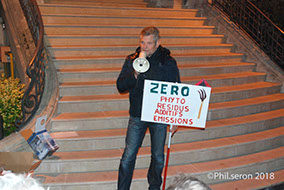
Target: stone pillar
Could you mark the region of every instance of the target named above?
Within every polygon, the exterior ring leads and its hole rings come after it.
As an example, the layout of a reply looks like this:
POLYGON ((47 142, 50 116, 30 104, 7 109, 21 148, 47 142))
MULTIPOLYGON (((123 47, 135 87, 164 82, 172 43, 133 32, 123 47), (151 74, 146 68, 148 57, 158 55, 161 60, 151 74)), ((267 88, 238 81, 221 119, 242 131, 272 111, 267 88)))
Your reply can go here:
POLYGON ((162 8, 160 7, 167 8, 172 8, 173 6, 173 1, 175 0, 146 0, 148 3, 148 7, 158 7, 162 8))
POLYGON ((176 9, 181 9, 183 6, 183 0, 174 0, 173 8, 176 9))
POLYGON ((44 0, 36 0, 38 4, 43 4, 44 2, 44 0))
POLYGON ((185 5, 186 8, 193 9, 197 9, 202 8, 204 3, 208 3, 208 0, 186 0, 185 5))

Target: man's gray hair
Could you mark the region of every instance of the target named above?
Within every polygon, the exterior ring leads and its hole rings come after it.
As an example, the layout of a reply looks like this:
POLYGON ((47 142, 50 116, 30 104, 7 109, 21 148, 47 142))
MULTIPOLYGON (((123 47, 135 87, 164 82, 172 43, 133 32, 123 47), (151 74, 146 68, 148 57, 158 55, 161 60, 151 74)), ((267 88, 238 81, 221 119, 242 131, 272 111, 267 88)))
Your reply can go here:
POLYGON ((145 28, 141 31, 140 36, 145 36, 154 35, 154 41, 157 42, 160 38, 160 34, 159 30, 155 27, 153 26, 149 26, 151 27, 147 27, 145 28))
POLYGON ((188 175, 182 174, 181 174, 174 178, 174 184, 170 185, 167 189, 168 190, 211 190, 211 188, 203 182, 194 177, 188 175))

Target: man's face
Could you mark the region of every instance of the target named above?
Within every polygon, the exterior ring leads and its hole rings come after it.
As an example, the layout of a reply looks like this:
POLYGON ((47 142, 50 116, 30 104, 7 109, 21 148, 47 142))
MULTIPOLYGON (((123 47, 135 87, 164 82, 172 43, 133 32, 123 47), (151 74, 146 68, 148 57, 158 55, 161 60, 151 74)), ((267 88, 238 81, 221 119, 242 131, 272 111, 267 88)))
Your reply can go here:
POLYGON ((150 34, 152 35, 144 36, 140 36, 140 43, 141 51, 145 51, 145 52, 148 58, 150 56, 155 52, 159 45, 159 44, 158 40, 156 43, 154 40, 154 35, 150 34))

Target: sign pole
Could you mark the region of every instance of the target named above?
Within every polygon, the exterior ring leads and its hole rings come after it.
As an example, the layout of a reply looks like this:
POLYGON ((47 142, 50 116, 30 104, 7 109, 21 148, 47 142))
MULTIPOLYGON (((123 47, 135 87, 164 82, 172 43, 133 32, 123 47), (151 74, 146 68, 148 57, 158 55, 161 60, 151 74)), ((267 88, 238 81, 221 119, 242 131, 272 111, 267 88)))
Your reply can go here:
POLYGON ((184 126, 201 128, 205 128, 206 120, 208 111, 211 89, 208 84, 205 80, 201 80, 197 85, 192 85, 160 81, 150 80, 145 80, 142 107, 141 119, 142 121, 166 124, 170 126, 166 161, 164 171, 163 188, 161 189, 165 190, 167 174, 168 165, 170 153, 171 138, 172 138, 176 131, 177 130, 173 131, 173 128, 180 126, 184 126))
POLYGON ((172 131, 173 125, 170 125, 169 139, 168 141, 167 154, 165 167, 164 174, 163 186, 162 190, 165 190, 166 180, 167 174, 168 164, 170 153, 170 148, 172 135, 172 131))

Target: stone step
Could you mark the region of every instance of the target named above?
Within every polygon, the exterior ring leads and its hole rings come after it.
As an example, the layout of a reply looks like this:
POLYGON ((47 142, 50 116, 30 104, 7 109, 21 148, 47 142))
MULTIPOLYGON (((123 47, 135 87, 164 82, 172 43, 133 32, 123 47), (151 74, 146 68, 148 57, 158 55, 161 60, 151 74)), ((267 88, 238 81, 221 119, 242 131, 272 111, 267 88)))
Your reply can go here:
MULTIPOLYGON (((194 85, 202 79, 205 79, 209 83, 211 87, 216 88, 214 87, 229 86, 264 81, 266 75, 265 73, 249 72, 244 72, 240 73, 233 73, 214 75, 194 76, 189 76, 181 77, 182 83, 190 84, 194 85)), ((107 94, 115 94, 118 92, 116 86, 116 80, 110 80, 108 81, 98 81, 76 82, 66 82, 60 83, 60 96, 75 96, 107 94)))
POLYGON ((150 17, 161 17, 159 18, 168 17, 195 17, 198 10, 194 9, 178 9, 180 10, 161 8, 140 8, 118 7, 108 7, 82 6, 84 5, 78 6, 63 5, 53 4, 41 4, 39 7, 42 15, 55 15, 74 16, 72 15, 81 16, 91 16, 95 15, 106 16, 117 16, 122 17, 120 16, 133 17, 137 16, 150 17))
MULTIPOLYGON (((72 5, 71 1, 72 2, 78 2, 77 0, 45 0, 44 3, 52 4, 53 3, 57 1, 60 2, 70 3, 72 5)), ((107 3, 129 3, 129 4, 134 2, 130 0, 108 0, 107 3)), ((103 0, 81 0, 80 2, 85 2, 96 3, 101 2, 99 3, 104 3, 107 1, 103 0)), ((134 3, 137 2, 137 3, 146 2, 143 0, 136 0, 134 3)))
MULTIPOLYGON (((79 57, 102 56, 111 56, 115 54, 115 55, 120 56, 125 56, 129 54, 129 52, 134 52, 137 47, 136 45, 131 46, 129 45, 118 45, 116 46, 111 46, 113 47, 105 46, 53 46, 49 48, 52 57, 69 57, 70 55, 79 57)), ((200 54, 227 53, 231 52, 233 45, 229 44, 216 44, 188 45, 177 44, 173 45, 166 45, 166 47, 170 49, 172 54, 200 54)))
MULTIPOLYGON (((70 3, 73 2, 78 2, 77 0, 45 0, 44 3, 49 3, 49 4, 57 1, 60 2, 70 3)), ((133 3, 133 1, 131 0, 108 0, 107 3, 133 3)), ((98 2, 103 3, 107 1, 103 0, 82 0, 80 2, 83 2, 98 3, 98 2)), ((146 2, 143 0, 137 0, 134 2, 146 2)))
POLYGON ((75 0, 45 0, 44 3, 50 4, 73 5, 81 6, 83 5, 98 6, 115 7, 146 7, 147 5, 147 3, 142 1, 131 1, 133 2, 125 1, 127 2, 121 1, 105 1, 81 0, 79 1, 75 0))
MULTIPOLYGON (((103 57, 99 56, 95 57, 75 57, 69 56, 71 57, 59 57, 53 58, 54 63, 57 69, 83 69, 106 68, 110 68, 119 67, 121 68, 125 60, 125 56, 113 56, 103 57)), ((198 54, 192 55, 194 54, 188 55, 173 55, 177 62, 179 66, 182 65, 186 65, 190 63, 191 65, 210 64, 231 63, 235 63, 243 61, 243 54, 237 53, 227 53, 225 54, 198 54)))
MULTIPOLYGON (((255 72, 255 63, 246 63, 244 54, 230 52, 234 48, 229 44, 225 44, 226 36, 215 34, 215 27, 205 26, 206 18, 196 16, 197 10, 178 10, 145 8, 147 3, 141 0, 136 1, 128 0, 45 0, 45 3, 59 3, 57 4, 42 4, 40 8, 44 14, 43 18, 45 26, 45 40, 58 70, 60 86, 60 98, 58 104, 57 115, 51 121, 52 128, 50 133, 61 148, 52 157, 45 159, 36 174, 52 189, 98 189, 111 190, 116 189, 117 177, 119 160, 123 151, 129 114, 128 94, 121 95, 116 91, 115 81, 127 55, 134 51, 139 44, 139 32, 146 26, 155 25, 161 30, 162 44, 170 49, 179 66, 182 79, 185 83, 194 84, 201 79, 207 80, 213 86, 207 122, 205 130, 185 127, 180 127, 172 140, 171 155, 167 184, 171 183, 174 176, 178 173, 189 173, 195 175, 210 185, 227 182, 227 179, 213 179, 209 177, 216 172, 242 173, 273 172, 283 168, 284 162, 284 140, 283 136, 284 130, 284 93, 280 94, 281 84, 265 82, 265 74, 255 72)), ((150 140, 148 130, 139 153, 131 190, 145 190, 147 186, 146 179, 150 155, 150 140)))
MULTIPOLYGON (((252 71, 255 65, 252 63, 238 62, 240 63, 221 63, 197 65, 179 65, 180 76, 200 76, 200 81, 202 78, 202 76, 212 74, 210 73, 219 74, 230 73, 241 72, 252 71)), ((98 69, 100 68, 90 69, 62 69, 58 70, 58 78, 60 83, 65 82, 76 82, 80 81, 83 82, 99 80, 116 80, 120 72, 121 68, 116 68, 104 68, 98 69)))
MULTIPOLYGON (((274 129, 248 134, 230 137, 201 141, 179 144, 175 144, 171 146, 171 153, 169 163, 170 166, 174 165, 187 164, 222 159, 254 153, 279 147, 280 145, 284 144, 284 127, 280 127, 274 129), (217 152, 227 152, 227 155, 221 155, 217 152)), ((53 156, 43 161, 39 168, 37 169, 37 173, 59 173, 82 172, 93 172, 117 170, 123 150, 121 149, 114 149, 110 150, 85 151, 63 152, 57 152, 53 154, 53 156), (78 163, 80 163, 80 167, 78 169, 78 163)), ((136 169, 141 168, 145 168, 150 165, 149 160, 151 152, 150 147, 141 147, 138 156, 136 163, 136 169)), ((165 145, 165 155, 167 148, 165 145)))
MULTIPOLYGON (((279 127, 283 124, 284 118, 283 107, 282 109, 238 117, 218 120, 211 121, 207 121, 206 130, 201 130, 190 128, 183 127, 179 127, 179 132, 175 134, 175 138, 172 139, 172 144, 191 142, 225 137, 250 133, 279 127)), ((124 148, 124 143, 126 131, 125 127, 128 125, 126 125, 121 129, 109 129, 89 131, 70 131, 54 132, 50 134, 60 146, 59 152, 80 151, 95 150, 114 149, 118 148, 119 149, 124 148)), ((150 142, 148 132, 142 146, 149 146, 150 142)))
POLYGON ((271 110, 280 109, 284 107, 284 94, 280 93, 281 94, 275 94, 264 96, 256 97, 248 99, 244 99, 240 100, 226 102, 212 103, 209 106, 209 111, 208 115, 207 120, 213 120, 229 118, 247 115, 257 113, 263 112, 271 110))
MULTIPOLYGON (((223 183, 213 185, 209 186, 214 190, 227 190, 232 188, 237 189, 264 189, 277 190, 283 189, 284 185, 283 183, 284 169, 281 170, 268 172, 264 172, 260 171, 255 172, 253 177, 250 176, 252 175, 246 176, 244 176, 244 179, 242 179, 235 181, 231 181, 223 183), (245 177, 250 177, 248 178, 245 177)), ((225 174, 224 178, 227 177, 227 173, 222 173, 225 174)), ((223 177, 223 176, 220 175, 220 177, 223 177)))
MULTIPOLYGON (((133 52, 139 44, 139 34, 133 35, 84 35, 80 34, 78 35, 55 35, 47 36, 48 40, 46 40, 48 46, 55 46, 59 47, 60 46, 64 47, 69 46, 77 46, 81 47, 88 46, 108 46, 112 47, 116 45, 128 45, 135 46, 134 50, 132 49, 133 52)), ((224 35, 216 35, 208 34, 210 35, 202 34, 198 34, 194 35, 183 35, 179 36, 173 35, 164 35, 161 39, 161 45, 174 45, 178 44, 189 45, 193 45, 200 46, 198 45, 218 44, 222 44, 224 35)), ((127 55, 132 52, 127 52, 126 56, 127 55)))
MULTIPOLYGON (((88 112, 84 112, 62 113, 55 117, 52 121, 52 131, 65 131, 72 130, 72 131, 112 129, 125 128, 127 125, 129 114, 127 110, 120 110, 116 111, 108 111, 88 112), (108 124, 106 127, 106 122, 108 124)), ((228 118, 237 117, 243 116, 247 114, 253 114, 281 108, 284 104, 284 94, 274 94, 272 95, 262 96, 253 98, 220 103, 212 103, 209 107, 208 120, 212 120, 228 118)))
MULTIPOLYGON (((283 125, 284 119, 284 108, 281 109, 265 112, 238 117, 217 120, 207 121, 206 126, 206 130, 192 129, 194 128, 179 127, 179 132, 175 134, 175 138, 172 139, 172 144, 184 143, 189 142, 199 141, 225 137, 245 134, 279 127, 283 125)), ((59 152, 82 151, 94 150, 115 149, 119 149, 124 148, 125 138, 126 132, 126 128, 119 128, 115 129, 72 131, 53 132, 51 135, 55 140, 60 147, 59 152)), ((142 146, 149 146, 150 142, 148 132, 142 146)), ((127 125, 123 126, 126 127, 127 125)))
MULTIPOLYGON (((273 149, 248 155, 241 156, 213 161, 173 166, 168 167, 168 171, 167 184, 171 184, 173 177, 179 173, 189 173, 192 175, 196 176, 206 183, 209 184, 225 181, 221 179, 210 179, 209 172, 224 172, 250 174, 261 171, 264 172, 271 172, 277 170, 277 167, 284 164, 283 160, 284 154, 284 147, 280 147, 273 149)), ((58 189, 67 188, 71 190, 80 188, 81 189, 101 189, 108 190, 116 188, 117 178, 117 171, 111 171, 107 172, 90 172, 54 174, 37 174, 36 177, 43 179, 45 184, 53 189, 58 189)), ((148 169, 136 169, 134 173, 131 189, 140 190, 144 190, 147 185, 145 178, 148 169)))
MULTIPOLYGON (((65 96, 60 99, 58 105, 58 113, 62 113, 67 112, 65 113, 76 112, 94 112, 101 111, 122 110, 126 110, 129 108, 128 99, 128 94, 121 95, 121 94, 108 94, 104 95, 100 95, 78 96, 65 96)), ((210 103, 223 102, 237 100, 262 96, 280 92, 281 85, 277 83, 263 82, 259 82, 257 83, 247 84, 230 86, 226 87, 219 87, 212 89, 212 93, 210 97, 210 103)))
POLYGON ((51 123, 52 127, 51 131, 53 132, 72 131, 94 130, 111 129, 115 129, 124 128, 126 127, 128 122, 129 114, 128 110, 121 110, 117 111, 109 111, 87 112, 80 112, 66 113, 62 113, 53 118, 51 123), (106 124, 107 121, 107 126, 106 124))
POLYGON ((43 22, 45 24, 64 24, 87 25, 117 25, 122 24, 120 25, 137 26, 154 26, 158 27, 163 26, 173 26, 172 24, 174 23, 174 26, 201 26, 203 25, 206 19, 207 18, 201 17, 188 17, 180 18, 182 17, 177 18, 167 17, 162 18, 156 17, 134 16, 136 17, 120 17, 112 16, 114 17, 108 16, 75 16, 77 15, 69 16, 65 16, 53 15, 51 16, 45 15, 42 16, 43 22))
MULTIPOLYGON (((119 25, 115 26, 116 25, 108 26, 99 26, 95 25, 91 26, 90 25, 86 26, 66 25, 55 26, 51 25, 45 25, 45 34, 49 37, 53 37, 76 35, 80 35, 84 36, 89 35, 114 35, 112 36, 119 35, 131 35, 129 36, 136 35, 137 38, 144 27, 140 26, 123 26, 119 25)), ((186 26, 182 27, 159 27, 160 32, 162 37, 172 35, 174 34, 178 36, 185 35, 202 35, 200 34, 206 35, 213 34, 215 27, 213 26, 186 26)))

